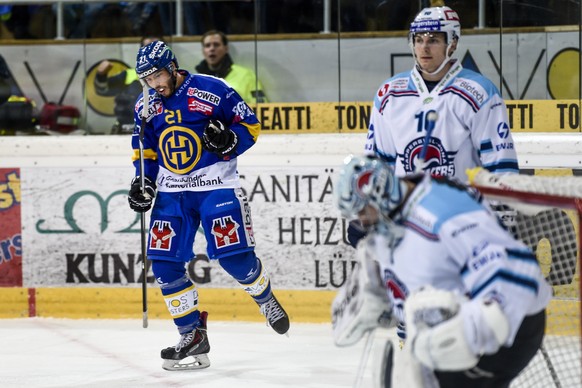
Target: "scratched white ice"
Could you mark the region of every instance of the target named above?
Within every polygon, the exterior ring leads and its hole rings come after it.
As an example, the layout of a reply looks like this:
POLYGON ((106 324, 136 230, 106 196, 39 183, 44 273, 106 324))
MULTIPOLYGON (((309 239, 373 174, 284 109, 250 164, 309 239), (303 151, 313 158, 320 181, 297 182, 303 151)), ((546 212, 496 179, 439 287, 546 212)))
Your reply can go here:
MULTIPOLYGON (((129 387, 269 388, 284 387, 351 387, 354 383, 364 341, 350 348, 338 348, 333 345, 330 324, 292 324, 289 337, 280 336, 261 323, 213 322, 210 317, 208 327, 211 346, 210 358, 212 365, 207 369, 188 372, 171 372, 161 369, 160 349, 175 344, 179 338, 170 320, 150 320, 148 329, 141 328, 141 320, 83 320, 40 318, 0 319, 0 387, 54 388, 73 387, 104 387, 108 388, 129 387)), ((371 368, 367 368, 363 382, 366 387, 372 379, 371 368)))

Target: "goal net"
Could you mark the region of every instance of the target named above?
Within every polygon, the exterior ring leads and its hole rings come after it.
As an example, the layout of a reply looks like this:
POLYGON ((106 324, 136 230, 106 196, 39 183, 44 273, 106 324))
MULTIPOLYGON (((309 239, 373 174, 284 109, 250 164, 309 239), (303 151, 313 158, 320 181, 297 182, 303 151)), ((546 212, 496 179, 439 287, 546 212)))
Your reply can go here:
POLYGON ((512 384, 511 388, 524 387, 562 388, 582 386, 581 333, 580 317, 581 313, 580 296, 580 252, 582 208, 582 177, 553 177, 518 175, 494 175, 482 169, 473 169, 469 174, 471 185, 477 189, 492 202, 493 207, 516 238, 520 239, 534 251, 546 278, 553 288, 554 296, 547 309, 546 335, 542 347, 528 366, 512 384))

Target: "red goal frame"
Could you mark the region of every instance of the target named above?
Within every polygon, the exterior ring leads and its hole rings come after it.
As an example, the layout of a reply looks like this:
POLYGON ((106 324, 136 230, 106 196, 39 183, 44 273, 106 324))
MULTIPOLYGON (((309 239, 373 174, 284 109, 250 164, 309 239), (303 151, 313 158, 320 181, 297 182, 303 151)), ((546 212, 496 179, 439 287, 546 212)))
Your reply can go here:
MULTIPOLYGON (((470 185, 476 189, 487 198, 498 199, 502 201, 508 198, 514 199, 526 204, 537 205, 551 207, 557 207, 576 211, 578 219, 578 259, 578 269, 582 271, 581 261, 582 253, 582 198, 562 196, 516 190, 508 188, 495 188, 482 186, 475 184, 470 185)), ((579 289, 579 298, 582 294, 582 277, 579 273, 579 279, 578 283, 579 289)), ((581 348, 582 346, 582 322, 580 328, 581 348)), ((582 302, 580 308, 580 315, 582 318, 582 302)))

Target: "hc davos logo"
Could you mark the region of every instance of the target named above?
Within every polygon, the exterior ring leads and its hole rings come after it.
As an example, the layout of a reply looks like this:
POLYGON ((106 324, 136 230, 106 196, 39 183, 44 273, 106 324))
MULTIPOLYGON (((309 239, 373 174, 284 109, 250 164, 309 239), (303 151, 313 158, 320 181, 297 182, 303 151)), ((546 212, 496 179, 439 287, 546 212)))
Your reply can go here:
POLYGON ((216 219, 214 219, 212 223, 212 230, 211 232, 215 239, 215 243, 217 248, 223 248, 232 245, 240 243, 240 239, 238 229, 241 226, 230 216, 226 216, 216 219))
MULTIPOLYGON (((453 153, 447 152, 439 138, 430 137, 426 151, 425 158, 425 165, 424 170, 428 172, 432 175, 445 176, 451 176, 455 174, 454 158, 453 153)), ((422 163, 419 159, 425 139, 424 137, 420 137, 410 142, 405 148, 402 157, 403 167, 406 173, 411 173, 416 171, 417 164, 422 163)))
POLYGON ((155 220, 152 225, 150 232, 150 243, 149 248, 154 250, 170 251, 172 244, 172 239, 176 234, 170 222, 161 220, 155 220))

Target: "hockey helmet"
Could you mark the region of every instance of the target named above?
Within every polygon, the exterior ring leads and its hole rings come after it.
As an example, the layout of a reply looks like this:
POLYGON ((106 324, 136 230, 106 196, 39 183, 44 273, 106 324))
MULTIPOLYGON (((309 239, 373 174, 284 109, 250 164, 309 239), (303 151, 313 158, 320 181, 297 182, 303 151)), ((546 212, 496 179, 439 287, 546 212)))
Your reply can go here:
MULTIPOLYGON (((409 45, 416 62, 416 55, 414 51, 414 38, 416 34, 423 33, 440 32, 445 33, 447 46, 445 54, 445 58, 437 70, 428 74, 436 74, 449 62, 450 58, 449 52, 454 42, 459 40, 461 33, 461 29, 460 20, 457 12, 446 6, 434 7, 426 8, 419 12, 411 24, 409 32, 409 45)), ((417 62, 418 67, 423 71, 420 67, 417 62)))
POLYGON ((425 8, 418 14, 410 25, 409 41, 412 45, 413 41, 414 35, 418 33, 429 32, 444 32, 446 35, 446 41, 449 46, 455 39, 459 39, 461 35, 461 29, 460 20, 457 12, 446 6, 441 7, 437 7, 425 8))
POLYGON ((394 210, 400 206, 407 191, 407 185, 394 175, 393 168, 379 158, 367 156, 359 157, 351 155, 346 158, 335 187, 335 194, 336 202, 343 216, 347 218, 354 218, 367 204, 376 208, 383 219, 390 219, 393 215, 394 210))
POLYGON ((142 79, 162 69, 166 68, 171 75, 174 69, 178 69, 178 62, 173 52, 165 42, 161 41, 154 41, 140 48, 137 55, 135 71, 140 79, 142 79))

